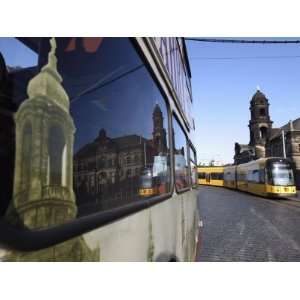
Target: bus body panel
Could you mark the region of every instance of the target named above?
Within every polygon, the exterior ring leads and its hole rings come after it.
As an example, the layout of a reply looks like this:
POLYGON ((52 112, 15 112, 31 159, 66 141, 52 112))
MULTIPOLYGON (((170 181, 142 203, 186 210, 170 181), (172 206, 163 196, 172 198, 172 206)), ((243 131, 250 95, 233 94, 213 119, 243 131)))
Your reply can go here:
MULTIPOLYGON (((85 261, 168 261, 175 258, 179 261, 190 261, 195 260, 198 232, 199 215, 198 215, 196 198, 197 194, 197 190, 193 190, 185 195, 177 195, 149 208, 107 225, 94 230, 85 234, 81 237, 89 253, 85 255, 85 261)), ((38 251, 18 253, 12 257, 10 249, 0 249, 0 261, 10 260, 19 261, 35 261, 44 260, 53 261, 54 257, 48 249, 43 249, 38 251)), ((68 247, 68 240, 51 248, 61 251, 65 251, 68 247)), ((68 261, 68 253, 64 257, 63 261, 68 261)), ((71 258, 75 256, 69 256, 71 258)))

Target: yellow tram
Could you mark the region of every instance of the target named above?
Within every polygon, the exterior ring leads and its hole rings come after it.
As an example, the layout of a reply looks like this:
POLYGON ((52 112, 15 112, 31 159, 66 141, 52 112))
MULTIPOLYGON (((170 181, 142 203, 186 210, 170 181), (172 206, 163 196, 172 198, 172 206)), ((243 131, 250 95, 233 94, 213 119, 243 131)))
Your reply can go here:
POLYGON ((296 189, 292 165, 288 159, 271 157, 273 158, 263 158, 240 165, 224 167, 224 187, 232 188, 258 195, 266 197, 280 197, 296 195, 296 189))
POLYGON ((223 177, 224 171, 224 167, 222 166, 200 166, 202 167, 198 167, 198 184, 205 185, 219 186, 223 186, 224 184, 223 177))

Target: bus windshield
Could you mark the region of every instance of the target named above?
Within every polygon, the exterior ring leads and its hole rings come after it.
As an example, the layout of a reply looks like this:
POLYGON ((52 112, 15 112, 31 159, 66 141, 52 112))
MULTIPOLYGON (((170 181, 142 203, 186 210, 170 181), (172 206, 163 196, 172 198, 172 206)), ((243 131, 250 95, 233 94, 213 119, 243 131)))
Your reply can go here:
POLYGON ((281 164, 275 164, 272 169, 272 175, 274 183, 274 185, 286 186, 290 185, 294 185, 294 181, 293 170, 289 167, 287 165, 281 164))

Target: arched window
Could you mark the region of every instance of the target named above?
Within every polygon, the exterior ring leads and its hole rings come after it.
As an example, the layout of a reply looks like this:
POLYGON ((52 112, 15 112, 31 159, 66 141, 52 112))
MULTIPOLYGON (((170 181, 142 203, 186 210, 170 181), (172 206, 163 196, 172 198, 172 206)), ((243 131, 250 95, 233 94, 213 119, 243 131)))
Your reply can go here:
POLYGON ((266 139, 267 133, 267 128, 265 127, 260 127, 260 138, 265 139, 266 139))
MULTIPOLYGON (((60 127, 56 126, 54 126, 50 128, 49 132, 48 147, 49 163, 50 185, 61 185, 63 184, 62 180, 63 170, 63 156, 65 145, 65 138, 63 133, 60 127)), ((66 149, 65 152, 66 154, 66 149)))
POLYGON ((260 111, 260 116, 265 116, 266 115, 266 111, 265 108, 261 108, 260 111))

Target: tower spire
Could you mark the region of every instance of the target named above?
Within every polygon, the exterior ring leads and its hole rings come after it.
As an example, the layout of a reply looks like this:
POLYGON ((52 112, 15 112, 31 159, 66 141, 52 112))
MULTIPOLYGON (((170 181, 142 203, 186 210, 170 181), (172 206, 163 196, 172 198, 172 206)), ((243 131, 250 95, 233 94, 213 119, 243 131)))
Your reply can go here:
POLYGON ((66 111, 69 112, 69 98, 66 92, 61 84, 62 82, 62 78, 57 69, 57 63, 56 50, 57 46, 55 38, 50 38, 50 50, 48 54, 48 61, 46 65, 42 67, 41 71, 33 78, 30 81, 27 88, 27 92, 29 99, 33 99, 37 97, 40 97, 44 99, 49 99, 66 111))
POLYGON ((48 54, 48 63, 43 67, 41 71, 44 72, 49 72, 55 77, 58 82, 62 82, 62 79, 60 75, 57 70, 57 64, 56 49, 57 47, 56 40, 53 36, 50 40, 50 50, 48 54))

